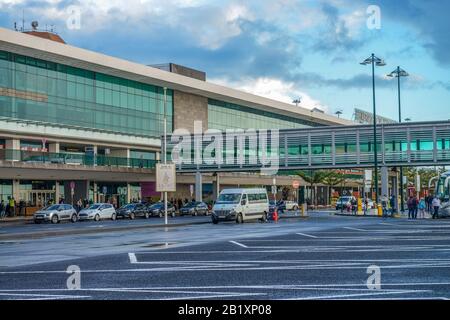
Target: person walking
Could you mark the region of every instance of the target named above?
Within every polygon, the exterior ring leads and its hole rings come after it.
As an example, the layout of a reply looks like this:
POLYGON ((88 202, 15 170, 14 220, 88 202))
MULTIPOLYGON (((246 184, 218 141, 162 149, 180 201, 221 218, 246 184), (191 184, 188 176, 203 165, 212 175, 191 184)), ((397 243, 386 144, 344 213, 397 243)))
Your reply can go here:
POLYGON ((6 209, 5 207, 4 200, 1 200, 0 205, 0 219, 4 217, 5 215, 5 209, 6 209))
POLYGON ((364 215, 368 214, 367 213, 368 208, 369 209, 368 207, 369 203, 367 197, 364 199, 364 215))
POLYGON ((77 213, 81 211, 83 207, 83 202, 81 198, 77 201, 76 208, 77 213))
POLYGON ((408 212, 408 219, 412 219, 413 217, 413 207, 412 203, 413 201, 413 197, 411 196, 410 195, 407 202, 408 212))
POLYGON ((11 197, 9 200, 9 208, 10 216, 13 217, 15 216, 15 201, 14 197, 11 197))
POLYGON ((392 194, 389 200, 390 204, 391 214, 391 216, 392 218, 397 211, 396 210, 396 198, 394 194, 392 194))
POLYGON ((423 198, 421 198, 418 205, 419 213, 419 219, 425 219, 425 212, 427 207, 426 200, 423 198))
POLYGON ((412 200, 413 214, 413 219, 417 219, 418 207, 418 200, 416 196, 414 196, 412 200))
POLYGON ((357 211, 357 202, 356 198, 352 198, 351 202, 352 212, 353 215, 356 215, 357 211))
POLYGON ((432 195, 429 195, 428 202, 429 209, 429 213, 432 214, 434 209, 433 207, 433 203, 432 205, 434 198, 432 195))
POLYGON ((387 217, 388 209, 388 199, 386 195, 383 195, 382 199, 381 197, 381 203, 382 207, 383 217, 385 218, 387 217))
POLYGON ((433 214, 432 218, 434 219, 438 219, 439 218, 438 214, 441 203, 440 199, 436 196, 435 196, 432 202, 433 210, 433 214))

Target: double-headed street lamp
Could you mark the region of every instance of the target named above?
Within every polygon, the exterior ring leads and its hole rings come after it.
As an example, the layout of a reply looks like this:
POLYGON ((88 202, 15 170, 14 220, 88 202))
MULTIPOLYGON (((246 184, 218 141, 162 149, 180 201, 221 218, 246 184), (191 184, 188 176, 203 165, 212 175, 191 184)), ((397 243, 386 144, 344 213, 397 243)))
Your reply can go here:
POLYGON ((375 66, 385 66, 386 64, 383 60, 377 57, 372 53, 371 56, 359 64, 364 65, 372 65, 372 77, 373 99, 373 121, 374 143, 374 160, 375 182, 375 195, 376 193, 375 200, 377 204, 379 199, 378 184, 378 170, 377 147, 377 122, 376 109, 375 86, 375 66))
MULTIPOLYGON (((401 108, 401 95, 400 91, 401 89, 400 82, 400 78, 409 76, 409 74, 398 66, 396 69, 386 76, 391 77, 393 77, 391 78, 397 77, 398 83, 398 105, 399 123, 403 122, 402 121, 401 108)), ((403 167, 400 167, 400 185, 402 186, 400 194, 401 198, 401 212, 404 212, 404 202, 403 181, 403 167)), ((400 143, 400 151, 402 151, 402 143, 400 143)))

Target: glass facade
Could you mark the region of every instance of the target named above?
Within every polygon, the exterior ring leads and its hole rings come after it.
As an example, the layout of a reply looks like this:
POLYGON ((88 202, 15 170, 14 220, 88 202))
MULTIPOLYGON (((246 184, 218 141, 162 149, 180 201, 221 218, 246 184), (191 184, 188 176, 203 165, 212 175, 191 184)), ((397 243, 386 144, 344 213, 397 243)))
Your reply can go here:
MULTIPOLYGON (((0 51, 0 116, 4 117, 38 121, 54 123, 61 125, 72 125, 95 129, 109 130, 120 133, 160 137, 163 132, 164 100, 163 88, 126 79, 64 65, 0 51)), ((168 133, 172 131, 173 121, 173 90, 167 90, 168 133)))
POLYGON ((208 128, 221 130, 230 129, 285 129, 304 128, 316 126, 320 126, 319 124, 295 118, 242 106, 234 104, 211 99, 208 99, 208 128))

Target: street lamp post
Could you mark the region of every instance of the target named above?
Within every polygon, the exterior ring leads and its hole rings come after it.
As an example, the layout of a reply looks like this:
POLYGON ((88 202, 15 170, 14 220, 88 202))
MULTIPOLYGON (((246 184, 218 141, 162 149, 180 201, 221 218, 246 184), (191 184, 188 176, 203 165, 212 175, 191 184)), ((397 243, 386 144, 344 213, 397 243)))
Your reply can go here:
MULTIPOLYGON (((409 74, 399 66, 393 71, 386 76, 391 77, 397 77, 398 91, 398 105, 399 123, 403 122, 402 121, 401 106, 401 93, 400 78, 409 76, 409 74)), ((400 194, 401 200, 401 212, 404 213, 405 207, 404 209, 404 205, 403 174, 403 168, 401 165, 400 170, 400 180, 401 190, 400 194)), ((400 143, 400 151, 402 151, 402 143, 400 143)))
POLYGON ((377 147, 377 126, 376 107, 375 84, 375 66, 385 66, 386 64, 383 60, 377 57, 372 53, 371 56, 359 64, 364 65, 372 65, 372 78, 373 100, 373 122, 374 144, 374 156, 375 186, 375 200, 377 204, 379 199, 378 184, 378 170, 377 147))
MULTIPOLYGON (((164 116, 163 121, 164 131, 163 156, 164 164, 167 164, 167 152, 166 148, 167 140, 167 119, 166 114, 167 114, 166 110, 167 104, 167 88, 165 87, 163 88, 164 94, 164 116)), ((165 190, 164 195, 164 205, 165 221, 165 225, 169 224, 168 223, 168 208, 167 197, 167 193, 165 190)))

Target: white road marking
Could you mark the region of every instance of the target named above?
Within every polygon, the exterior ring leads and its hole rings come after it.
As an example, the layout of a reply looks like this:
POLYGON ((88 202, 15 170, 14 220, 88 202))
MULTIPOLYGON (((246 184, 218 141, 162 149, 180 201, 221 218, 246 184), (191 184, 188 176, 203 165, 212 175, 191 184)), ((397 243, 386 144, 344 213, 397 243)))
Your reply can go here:
POLYGON ((245 245, 236 241, 229 241, 229 242, 244 248, 248 248, 249 247, 245 245))
POLYGON ((342 227, 345 229, 356 231, 360 231, 364 232, 368 230, 366 230, 357 228, 349 227, 342 227))
POLYGON ((297 233, 295 234, 299 235, 311 238, 317 238, 319 237, 315 236, 303 233, 297 233))
POLYGON ((396 294, 414 293, 418 293, 433 292, 430 290, 405 290, 397 291, 385 292, 381 292, 377 290, 372 290, 375 292, 371 293, 350 294, 340 295, 316 296, 305 297, 286 299, 289 300, 307 300, 328 299, 336 299, 351 298, 367 296, 383 295, 396 294))
MULTIPOLYGON (((48 299, 68 299, 66 298, 73 299, 86 298, 90 298, 91 296, 71 295, 57 295, 41 294, 21 293, 1 293, 0 291, 0 295, 5 296, 15 296, 26 297, 24 296, 33 297, 34 300, 37 297, 48 299)), ((63 289, 67 291, 69 290, 65 289, 63 289)), ((45 291, 45 288, 44 290, 41 291, 45 291)))
POLYGON ((137 258, 135 254, 136 253, 128 253, 129 259, 131 264, 135 264, 138 263, 137 258))

